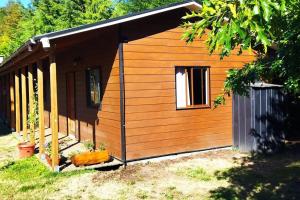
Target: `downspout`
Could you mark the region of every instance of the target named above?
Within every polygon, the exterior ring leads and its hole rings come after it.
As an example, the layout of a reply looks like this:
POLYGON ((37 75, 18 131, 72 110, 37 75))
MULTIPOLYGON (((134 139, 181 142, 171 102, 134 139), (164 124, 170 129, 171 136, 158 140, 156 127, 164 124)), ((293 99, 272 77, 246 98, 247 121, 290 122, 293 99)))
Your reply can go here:
POLYGON ((119 71, 120 91, 120 115, 121 135, 121 144, 122 160, 125 167, 127 166, 126 149, 126 136, 125 117, 125 95, 124 76, 124 63, 123 44, 123 40, 120 29, 119 30, 119 41, 118 45, 119 57, 119 71))

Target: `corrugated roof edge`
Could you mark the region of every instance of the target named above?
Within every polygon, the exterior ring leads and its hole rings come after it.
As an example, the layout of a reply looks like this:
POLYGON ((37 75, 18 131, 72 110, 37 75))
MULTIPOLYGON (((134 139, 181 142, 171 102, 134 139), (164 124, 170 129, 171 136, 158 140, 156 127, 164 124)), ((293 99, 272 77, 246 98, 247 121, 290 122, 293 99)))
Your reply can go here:
POLYGON ((38 41, 43 38, 48 38, 49 40, 75 34, 105 27, 122 23, 149 16, 176 9, 190 6, 194 6, 198 8, 200 10, 202 6, 198 3, 193 0, 190 0, 177 3, 176 3, 165 6, 147 10, 140 12, 122 16, 120 17, 109 19, 94 23, 80 26, 72 28, 59 31, 52 32, 36 36, 35 36, 29 40, 25 43, 18 49, 7 59, 0 65, 1 68, 8 62, 17 55, 18 55, 18 53, 23 51, 28 45, 38 41))
POLYGON ((262 82, 258 82, 250 84, 250 87, 266 88, 280 87, 281 89, 283 86, 284 85, 273 84, 262 82))

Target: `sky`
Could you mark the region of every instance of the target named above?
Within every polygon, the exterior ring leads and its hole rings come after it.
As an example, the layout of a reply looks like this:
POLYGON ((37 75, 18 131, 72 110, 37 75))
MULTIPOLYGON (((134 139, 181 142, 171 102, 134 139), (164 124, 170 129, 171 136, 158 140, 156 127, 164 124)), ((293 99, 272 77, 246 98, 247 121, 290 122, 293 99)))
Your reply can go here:
MULTIPOLYGON (((6 5, 9 0, 0 0, 0 7, 4 7, 6 5)), ((17 0, 20 1, 23 5, 27 6, 31 1, 32 0, 17 0)))

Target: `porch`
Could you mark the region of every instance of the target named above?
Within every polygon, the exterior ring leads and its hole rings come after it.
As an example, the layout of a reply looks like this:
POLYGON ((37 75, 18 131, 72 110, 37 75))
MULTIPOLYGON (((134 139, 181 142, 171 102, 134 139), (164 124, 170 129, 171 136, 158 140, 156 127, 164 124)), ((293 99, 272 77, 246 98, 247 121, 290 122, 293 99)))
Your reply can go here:
MULTIPOLYGON (((118 144, 114 146, 109 141, 117 141, 111 137, 106 136, 106 132, 102 130, 104 125, 99 123, 101 117, 106 117, 106 113, 111 115, 112 112, 99 111, 97 107, 88 107, 87 103, 81 101, 75 106, 76 98, 86 99, 84 93, 89 93, 86 91, 75 91, 86 88, 79 85, 84 84, 85 72, 89 69, 77 65, 75 70, 73 64, 73 55, 68 53, 68 49, 63 50, 70 55, 70 59, 65 59, 55 56, 59 53, 52 51, 45 51, 42 46, 38 46, 33 50, 35 54, 30 55, 27 59, 22 58, 7 65, 12 69, 1 73, 0 78, 0 90, 2 91, 0 95, 0 116, 18 135, 23 142, 28 141, 32 144, 35 144, 36 152, 41 159, 45 159, 45 144, 51 143, 51 168, 55 171, 65 171, 74 170, 75 166, 70 164, 69 160, 62 165, 59 165, 59 155, 61 154, 68 159, 70 153, 77 150, 82 151, 84 150, 83 144, 77 141, 91 140, 96 148, 103 142, 109 150, 112 155, 116 155, 112 148, 118 148, 118 144), (38 114, 37 122, 32 121, 31 116, 32 112, 38 114), (66 99, 70 96, 73 96, 73 105, 66 99), (60 147, 60 142, 67 140, 65 147, 60 147), (70 94, 70 89, 67 84, 73 85, 73 94, 70 94), (34 128, 36 134, 30 134, 34 128), (65 66, 71 66, 69 69, 65 66), (67 63, 62 61, 68 60, 67 63), (78 113, 75 112, 78 108, 78 113), (57 68, 57 61, 59 63, 57 68), (77 93, 81 95, 74 95, 77 93), (69 114, 73 115, 71 118, 69 114)), ((115 160, 113 162, 92 166, 92 168, 106 167, 112 165, 118 165, 122 162, 115 160)), ((101 77, 107 82, 110 71, 101 77)), ((82 63, 82 66, 96 65, 82 63)), ((76 47, 81 48, 80 43, 76 47)), ((86 58, 90 58, 86 55, 82 56, 86 58)), ((115 133, 113 137, 119 137, 115 133)), ((78 167, 75 169, 84 169, 78 167)), ((85 169, 91 167, 83 167, 85 169)))
MULTIPOLYGON (((105 169, 112 167, 117 167, 123 165, 123 163, 113 157, 107 162, 93 165, 76 167, 70 160, 73 155, 76 154, 89 151, 83 142, 79 142, 75 137, 69 136, 64 133, 58 132, 58 137, 59 151, 58 153, 60 162, 58 164, 58 168, 54 170, 61 172, 64 172, 77 170, 96 169, 98 170, 105 169)), ((35 140, 36 147, 35 152, 35 156, 39 158, 43 164, 51 169, 53 167, 49 165, 46 158, 46 154, 41 154, 39 147, 40 146, 39 141, 40 143, 40 135, 37 130, 35 136, 35 140)), ((51 128, 46 128, 45 131, 45 140, 44 147, 46 148, 47 144, 51 144, 52 142, 51 132, 51 128)), ((22 140, 23 136, 15 132, 14 134, 16 134, 20 142, 22 140)))
MULTIPOLYGON (((15 68, 3 74, 2 73, 0 78, 1 82, 1 116, 11 128, 14 131, 19 134, 22 142, 29 142, 38 148, 40 156, 43 157, 45 153, 46 134, 51 135, 52 151, 52 169, 57 171, 59 170, 58 161, 59 148, 58 145, 59 137, 58 130, 57 81, 57 77, 55 56, 53 53, 45 52, 41 58, 41 55, 35 56, 35 60, 32 58, 16 65, 12 61, 8 66, 15 68), (53 128, 46 131, 44 111, 45 111, 44 90, 44 66, 42 62, 45 57, 49 59, 50 84, 51 106, 50 127, 53 128), (37 145, 35 139, 36 135, 39 139, 37 145), (38 134, 28 134, 33 133, 38 129, 38 134)), ((18 63, 20 60, 14 62, 18 63)))

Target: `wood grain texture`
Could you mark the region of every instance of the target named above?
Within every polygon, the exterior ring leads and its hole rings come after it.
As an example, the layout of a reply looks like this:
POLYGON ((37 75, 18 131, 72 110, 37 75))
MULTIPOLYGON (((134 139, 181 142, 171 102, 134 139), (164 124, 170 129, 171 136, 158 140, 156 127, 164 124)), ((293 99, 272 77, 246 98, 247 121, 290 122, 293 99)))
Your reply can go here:
POLYGON ((50 62, 50 86, 51 106, 51 123, 52 143, 52 153, 51 157, 52 161, 52 169, 55 171, 59 164, 59 159, 58 155, 59 151, 58 136, 58 105, 57 82, 57 66, 56 62, 55 55, 52 53, 49 58, 50 62))
MULTIPOLYGON (((31 64, 28 68, 28 89, 29 107, 29 114, 33 113, 34 111, 34 97, 33 74, 33 67, 31 64)), ((30 130, 30 142, 31 144, 35 144, 35 132, 33 132, 31 131, 35 129, 34 121, 28 121, 30 122, 29 126, 30 130)))
POLYGON ((18 70, 16 70, 14 74, 15 88, 15 110, 16 126, 15 124, 16 128, 16 132, 19 133, 20 133, 21 126, 20 111, 20 75, 18 70))
MULTIPOLYGON (((77 35, 76 40, 81 41, 73 44, 69 40, 67 45, 63 39, 56 42, 60 49, 60 53, 57 55, 58 69, 58 81, 59 123, 59 131, 66 133, 68 129, 67 110, 67 85, 66 74, 71 73, 75 74, 74 78, 75 84, 74 90, 75 96, 75 135, 78 140, 83 141, 88 140, 95 143, 96 147, 104 143, 110 154, 121 159, 120 110, 120 102, 119 67, 117 37, 118 34, 117 29, 113 28, 106 31, 99 32, 93 36, 89 34, 85 35, 89 37, 82 41, 77 35), (96 68, 100 69, 101 89, 102 95, 100 108, 89 106, 87 100, 87 89, 86 70, 96 68), (74 62, 75 59, 79 60, 75 65, 74 62)), ((81 37, 85 37, 84 33, 81 37)))
POLYGON ((232 115, 231 98, 227 99, 227 105, 217 109, 209 108, 180 110, 176 110, 175 71, 175 66, 210 66, 210 93, 211 105, 214 98, 222 92, 223 83, 226 77, 226 71, 232 68, 239 68, 248 62, 254 60, 254 54, 247 52, 240 56, 237 56, 238 51, 234 50, 232 56, 221 60, 217 53, 210 55, 205 43, 206 36, 188 45, 180 39, 184 30, 179 27, 181 13, 174 13, 171 19, 168 16, 152 19, 150 28, 143 24, 139 24, 144 33, 140 36, 132 31, 128 31, 129 42, 124 47, 126 106, 126 129, 127 155, 128 159, 136 159, 180 152, 197 150, 231 145, 232 141, 231 137, 232 133, 232 115), (161 29, 153 32, 154 27, 164 26, 160 24, 174 24, 169 27, 159 28, 161 29))
MULTIPOLYGON (((205 43, 206 35, 189 45, 180 38, 184 30, 179 27, 182 22, 182 18, 186 13, 187 9, 178 9, 171 11, 125 23, 118 27, 114 26, 57 39, 52 41, 56 48, 56 60, 52 62, 49 73, 49 60, 43 69, 44 81, 43 85, 44 93, 44 121, 46 126, 51 126, 54 132, 53 140, 57 141, 56 135, 58 131, 67 133, 68 128, 67 107, 68 94, 66 73, 74 73, 75 113, 75 136, 79 141, 92 140, 98 148, 100 143, 104 143, 110 153, 117 158, 121 158, 120 96, 118 45, 121 36, 129 42, 124 45, 125 87, 125 109, 127 152, 127 159, 138 159, 148 157, 231 145, 232 121, 232 115, 231 98, 226 99, 228 104, 217 109, 208 108, 176 110, 175 71, 175 66, 210 66, 210 102, 221 93, 227 70, 231 68, 240 68, 245 64, 255 59, 255 55, 251 51, 237 57, 238 50, 234 50, 232 55, 221 60, 217 52, 210 56, 205 43), (87 82, 86 71, 93 68, 100 68, 101 86, 101 107, 90 107, 87 102, 87 82)), ((18 68, 22 67, 22 108, 23 122, 20 118, 20 109, 18 105, 19 84, 18 75, 15 75, 16 127, 19 131, 18 123, 22 123, 25 130, 27 126, 27 104, 26 81, 24 66, 33 61, 40 59, 48 53, 37 47, 31 56, 21 55, 16 64, 23 63, 18 68)), ((5 107, 1 103, 1 113, 5 112, 5 107)), ((5 87, 1 78, 0 88, 5 87)), ((54 142, 55 153, 58 148, 54 142)), ((54 160, 54 164, 58 163, 54 160)))
POLYGON ((40 61, 38 61, 37 64, 37 70, 38 88, 38 102, 39 120, 39 152, 40 156, 44 154, 45 152, 45 146, 44 148, 45 142, 45 129, 44 110, 44 76, 43 63, 40 61))
POLYGON ((27 141, 27 94, 26 77, 27 77, 26 73, 26 69, 24 66, 21 71, 21 82, 22 100, 22 117, 23 127, 22 125, 23 131, 23 140, 26 141, 27 141))

